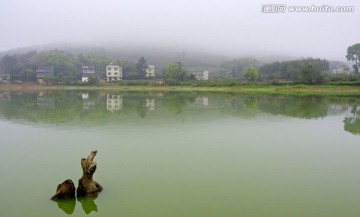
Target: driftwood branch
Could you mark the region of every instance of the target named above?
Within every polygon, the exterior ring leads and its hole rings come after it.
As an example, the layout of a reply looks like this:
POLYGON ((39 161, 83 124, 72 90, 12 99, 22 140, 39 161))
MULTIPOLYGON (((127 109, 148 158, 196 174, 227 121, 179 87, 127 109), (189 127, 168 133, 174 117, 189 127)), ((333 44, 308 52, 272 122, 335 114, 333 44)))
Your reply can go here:
POLYGON ((70 179, 66 180, 62 183, 57 186, 56 192, 51 198, 52 200, 72 198, 75 198, 75 190, 78 197, 87 196, 96 196, 103 190, 102 186, 93 180, 93 174, 95 173, 97 165, 93 160, 97 153, 96 149, 95 151, 92 151, 86 159, 84 158, 81 159, 81 165, 83 172, 83 176, 78 180, 78 188, 76 190, 74 184, 70 179))
POLYGON ((86 159, 84 158, 81 159, 81 165, 83 172, 83 176, 79 179, 77 191, 77 196, 95 196, 99 194, 103 189, 102 186, 93 180, 93 174, 95 173, 97 166, 96 162, 92 162, 97 153, 96 149, 95 151, 92 151, 86 159))
POLYGON ((71 182, 73 181, 69 179, 67 180, 66 180, 62 183, 57 186, 56 193, 50 198, 54 200, 59 199, 75 198, 75 187, 73 182, 71 182))

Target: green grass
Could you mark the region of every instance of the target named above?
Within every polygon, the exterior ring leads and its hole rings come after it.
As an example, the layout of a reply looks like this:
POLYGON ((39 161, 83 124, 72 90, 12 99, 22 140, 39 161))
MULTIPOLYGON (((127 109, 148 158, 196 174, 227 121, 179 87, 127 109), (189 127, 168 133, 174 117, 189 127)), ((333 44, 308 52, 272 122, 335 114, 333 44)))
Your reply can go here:
POLYGON ((124 91, 187 91, 210 92, 231 92, 238 93, 240 92, 249 93, 290 94, 295 94, 338 95, 360 95, 360 87, 346 86, 318 85, 320 86, 300 85, 286 85, 282 86, 262 85, 246 85, 230 87, 226 86, 206 87, 180 86, 144 86, 105 85, 101 86, 40 86, 36 89, 45 89, 68 90, 100 90, 117 91, 115 90, 124 91))
POLYGON ((150 85, 138 83, 135 85, 132 83, 128 84, 124 83, 108 83, 96 86, 86 85, 73 86, 59 85, 46 86, 42 85, 34 85, 28 86, 19 84, 5 85, 0 85, 0 89, 21 90, 21 91, 28 90, 93 90, 116 91, 186 91, 209 92, 218 92, 241 93, 255 93, 278 94, 304 94, 311 95, 309 94, 324 95, 360 95, 360 86, 338 85, 308 85, 290 84, 272 85, 268 83, 235 83, 231 85, 227 82, 211 82, 217 85, 211 86, 209 82, 205 85, 200 85, 196 86, 192 85, 170 86, 157 86, 153 83, 150 85))

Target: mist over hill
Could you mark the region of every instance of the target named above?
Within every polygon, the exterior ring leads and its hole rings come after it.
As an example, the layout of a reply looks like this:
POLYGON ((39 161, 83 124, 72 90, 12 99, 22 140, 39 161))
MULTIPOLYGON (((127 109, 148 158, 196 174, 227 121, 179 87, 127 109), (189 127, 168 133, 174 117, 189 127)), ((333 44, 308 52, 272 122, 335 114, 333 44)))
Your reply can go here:
POLYGON ((114 61, 118 60, 125 61, 137 62, 140 57, 145 57, 148 63, 155 65, 161 69, 171 62, 180 62, 187 68, 216 68, 223 62, 238 58, 255 58, 262 62, 284 61, 301 58, 302 57, 295 57, 279 55, 263 56, 246 54, 237 56, 233 55, 226 55, 210 52, 203 50, 178 47, 179 48, 171 47, 163 47, 147 45, 111 45, 107 44, 97 45, 84 44, 62 43, 49 43, 51 44, 37 45, 17 48, 6 51, 0 52, 0 58, 6 55, 23 54, 32 51, 38 51, 36 52, 55 50, 59 50, 76 55, 84 54, 85 55, 104 56, 108 57, 114 61))

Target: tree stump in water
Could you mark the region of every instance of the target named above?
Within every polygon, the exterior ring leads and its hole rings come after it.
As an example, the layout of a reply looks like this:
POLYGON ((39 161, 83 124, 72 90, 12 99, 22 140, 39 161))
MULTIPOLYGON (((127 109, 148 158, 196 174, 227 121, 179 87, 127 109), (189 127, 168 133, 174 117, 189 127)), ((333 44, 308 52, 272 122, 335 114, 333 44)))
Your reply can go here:
POLYGON ((50 198, 54 200, 59 199, 75 198, 75 187, 73 182, 71 182, 73 181, 69 179, 67 180, 66 180, 62 183, 57 186, 56 193, 50 198))
POLYGON ((78 183, 77 194, 78 197, 85 196, 96 196, 103 190, 102 186, 93 180, 93 174, 95 173, 97 164, 93 160, 97 153, 97 151, 96 150, 91 152, 87 158, 88 159, 82 158, 81 161, 81 165, 83 172, 83 174, 78 183))

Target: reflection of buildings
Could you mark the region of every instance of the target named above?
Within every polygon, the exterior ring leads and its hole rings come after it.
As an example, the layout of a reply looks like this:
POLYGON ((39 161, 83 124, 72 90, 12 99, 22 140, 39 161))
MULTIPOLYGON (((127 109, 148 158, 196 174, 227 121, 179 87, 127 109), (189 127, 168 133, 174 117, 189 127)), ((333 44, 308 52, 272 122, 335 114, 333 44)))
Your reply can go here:
POLYGON ((157 92, 156 95, 157 98, 164 98, 164 92, 157 92))
POLYGON ((83 107, 84 110, 88 110, 94 108, 95 106, 95 101, 91 100, 89 100, 89 94, 87 93, 82 93, 83 107))
POLYGON ((194 72, 190 73, 195 76, 194 77, 197 79, 195 80, 207 80, 209 79, 208 72, 209 71, 204 70, 202 71, 194 72))
POLYGON ((55 102, 54 98, 50 97, 46 97, 46 93, 45 95, 44 92, 39 92, 37 96, 37 104, 40 108, 49 109, 54 109, 55 107, 55 102))
POLYGON ((149 108, 147 109, 152 111, 155 110, 155 99, 146 99, 146 107, 149 108))
POLYGON ((121 95, 109 94, 107 94, 107 110, 112 112, 117 111, 123 108, 123 100, 121 95))
POLYGON ((350 108, 350 105, 330 105, 328 108, 327 114, 330 115, 336 115, 343 114, 347 112, 349 112, 350 108))
POLYGON ((11 101, 11 96, 9 91, 4 91, 0 92, 0 101, 11 101))
POLYGON ((194 103, 195 105, 208 106, 208 97, 202 96, 195 98, 194 103))

